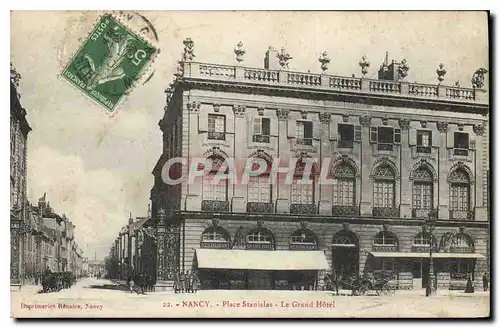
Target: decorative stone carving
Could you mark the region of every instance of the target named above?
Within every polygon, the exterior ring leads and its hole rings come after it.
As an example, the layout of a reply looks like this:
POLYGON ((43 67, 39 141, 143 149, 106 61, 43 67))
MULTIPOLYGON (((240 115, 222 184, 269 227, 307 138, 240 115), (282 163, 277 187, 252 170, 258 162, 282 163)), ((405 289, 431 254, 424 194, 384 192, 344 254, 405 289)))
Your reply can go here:
POLYGON ((459 131, 463 131, 464 129, 464 124, 463 123, 459 123, 457 124, 459 131))
POLYGON ((220 112, 220 104, 216 103, 213 104, 214 112, 216 112, 216 113, 220 112))
POLYGON ((443 133, 447 132, 448 128, 448 123, 446 122, 437 122, 437 127, 438 131, 443 133))
POLYGON ((308 221, 304 221, 304 220, 300 222, 301 228, 303 229, 307 229, 308 225, 308 221))
POLYGON ((361 125, 361 126, 368 127, 371 125, 371 119, 373 119, 369 116, 361 116, 359 119, 359 121, 361 125))
POLYGON ((411 120, 409 119, 400 119, 398 122, 401 129, 406 130, 408 130, 410 126, 411 120))
POLYGON ((262 220, 258 220, 257 223, 258 228, 261 229, 263 226, 265 222, 262 220))
POLYGON ((326 112, 320 112, 319 115, 320 122, 325 124, 329 124, 330 122, 331 114, 326 112))
POLYGON ((213 218, 212 221, 212 226, 214 227, 218 227, 220 224, 220 219, 218 218, 213 218))
POLYGON ((406 76, 407 78, 409 67, 407 64, 406 58, 401 61, 399 68, 398 66, 398 78, 401 80, 403 80, 406 76))
POLYGON ((484 134, 485 128, 484 124, 479 124, 481 125, 474 125, 473 128, 473 132, 477 135, 483 136, 482 135, 484 134))
POLYGON ((263 116, 264 114, 265 108, 263 107, 258 107, 257 110, 259 116, 263 116))
POLYGON ((191 61, 196 57, 194 54, 194 43, 191 38, 187 38, 183 41, 184 47, 183 60, 186 61, 191 61))
POLYGON ((348 122, 349 120, 349 115, 347 114, 343 114, 342 116, 343 122, 348 122))
POLYGON ((388 123, 388 117, 386 116, 382 118, 382 121, 383 125, 387 125, 388 123))
POLYGON ((421 127, 423 128, 427 128, 428 123, 426 122, 428 121, 421 121, 421 127))
POLYGON ((324 73, 328 68, 328 64, 332 61, 331 60, 328 55, 326 51, 324 51, 318 59, 318 60, 321 64, 321 68, 324 73))
POLYGON ((445 68, 443 63, 440 63, 438 69, 437 68, 436 72, 438 76, 438 80, 440 84, 441 83, 444 81, 444 76, 445 76, 447 72, 445 68))
POLYGON ((280 53, 279 51, 278 55, 277 53, 277 57, 279 61, 280 66, 287 69, 289 68, 288 64, 289 60, 293 59, 293 57, 284 49, 286 48, 282 48, 280 53))
POLYGON ((389 225, 388 224, 384 224, 382 225, 383 231, 386 231, 386 233, 389 229, 389 225))
POLYGON ((471 81, 473 88, 476 88, 480 89, 484 87, 485 74, 489 71, 483 68, 480 68, 474 73, 471 81))
POLYGON ((350 227, 350 226, 349 222, 342 222, 342 228, 344 231, 348 231, 350 227))
POLYGON ((233 105, 233 110, 235 117, 243 117, 245 115, 246 111, 246 107, 243 105, 235 105, 234 107, 233 105))
POLYGON ((287 120, 289 116, 289 110, 287 109, 277 109, 277 116, 279 120, 287 120))
POLYGON ((367 61, 367 57, 364 55, 363 54, 359 63, 359 66, 361 67, 361 71, 363 78, 368 72, 368 67, 370 67, 370 63, 371 62, 367 61))
POLYGON ((234 54, 235 52, 237 62, 240 63, 243 61, 243 57, 246 52, 247 51, 243 48, 243 44, 240 40, 234 50, 234 54))
POLYGON ((181 77, 182 77, 184 73, 183 68, 180 61, 178 61, 177 64, 176 72, 174 74, 174 81, 175 81, 181 77))
POLYGON ((303 119, 307 119, 308 112, 304 110, 302 110, 301 113, 301 118, 303 119))
POLYGON ((199 111, 201 107, 201 103, 198 101, 187 102, 187 107, 190 112, 199 112, 199 111))

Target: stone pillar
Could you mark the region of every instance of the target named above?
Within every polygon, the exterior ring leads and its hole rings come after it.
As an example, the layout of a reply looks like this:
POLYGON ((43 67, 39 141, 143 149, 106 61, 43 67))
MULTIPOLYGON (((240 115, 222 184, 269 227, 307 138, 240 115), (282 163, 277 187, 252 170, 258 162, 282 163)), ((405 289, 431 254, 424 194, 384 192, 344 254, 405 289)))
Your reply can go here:
POLYGON ((234 175, 236 184, 228 187, 233 188, 232 211, 235 212, 246 212, 247 192, 247 185, 245 185, 236 180, 241 178, 246 162, 246 147, 242 146, 248 144, 246 139, 251 137, 250 135, 246 136, 248 129, 247 124, 251 119, 246 112, 246 107, 241 105, 233 106, 234 118, 234 148, 233 152, 235 161, 235 170, 234 175))
POLYGON ((439 220, 449 220, 449 185, 447 181, 448 171, 448 167, 447 140, 448 122, 437 122, 437 128, 439 132, 439 139, 440 141, 438 153, 438 164, 439 186, 437 191, 438 193, 438 216, 439 220))
MULTIPOLYGON (((285 165, 289 165, 290 155, 289 149, 288 134, 287 132, 288 128, 288 123, 289 109, 277 109, 278 125, 278 156, 281 162, 281 166, 285 165)), ((284 183, 284 181, 280 181, 280 177, 278 174, 278 179, 276 179, 277 195, 276 213, 289 213, 290 195, 290 185, 284 183)))
POLYGON ((373 164, 373 160, 372 149, 370 142, 370 134, 371 116, 363 116, 359 118, 362 131, 361 146, 360 164, 361 172, 361 188, 360 193, 361 197, 360 206, 360 216, 372 216, 372 206, 373 192, 372 183, 370 176, 373 164))
POLYGON ((411 218, 411 184, 409 179, 410 175, 411 166, 407 164, 412 163, 411 159, 411 155, 409 143, 409 134, 411 119, 399 119, 399 125, 401 129, 401 136, 400 155, 401 159, 400 164, 400 170, 401 174, 400 179, 400 217, 407 218, 411 218))
POLYGON ((482 221, 487 221, 488 219, 487 206, 484 202, 484 189, 487 188, 487 179, 485 170, 487 170, 488 165, 488 161, 486 158, 486 147, 483 147, 484 137, 483 137, 485 129, 484 125, 473 125, 473 131, 476 135, 475 141, 475 150, 474 154, 475 166, 475 201, 474 216, 475 220, 482 221))
POLYGON ((158 212, 156 220, 156 238, 157 242, 156 271, 156 284, 158 285, 166 280, 166 271, 165 250, 166 252, 165 243, 166 228, 165 221, 165 213, 162 207, 158 212))
POLYGON ((331 142, 329 137, 331 120, 331 113, 320 113, 319 116, 322 128, 321 142, 320 147, 320 162, 318 163, 318 167, 322 171, 318 173, 319 179, 318 181, 319 185, 319 214, 324 215, 332 215, 332 210, 331 208, 332 204, 332 198, 333 190, 331 184, 323 183, 327 181, 321 181, 321 179, 324 179, 329 176, 330 168, 333 163, 331 148, 331 142), (329 163, 328 167, 324 167, 322 166, 327 163, 329 163), (331 161, 327 162, 324 158, 327 158, 331 161), (323 176, 323 171, 327 172, 327 174, 323 176))
POLYGON ((10 285, 12 286, 16 285, 21 286, 21 239, 22 241, 20 230, 18 227, 11 227, 10 234, 11 232, 10 249, 11 253, 10 270, 10 285))

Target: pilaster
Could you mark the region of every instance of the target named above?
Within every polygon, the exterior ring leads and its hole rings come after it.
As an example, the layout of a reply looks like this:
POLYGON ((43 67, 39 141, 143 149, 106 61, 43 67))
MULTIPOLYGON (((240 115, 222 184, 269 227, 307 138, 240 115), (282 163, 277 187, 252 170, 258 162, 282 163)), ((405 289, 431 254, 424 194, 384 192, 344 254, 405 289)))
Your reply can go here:
POLYGON ((447 181, 448 171, 449 164, 447 158, 447 140, 448 122, 437 122, 437 128, 439 132, 439 138, 440 142, 439 146, 438 165, 439 182, 438 193, 439 197, 438 204, 438 218, 441 220, 449 220, 449 186, 447 181))
POLYGON ((401 136, 401 142, 400 151, 401 163, 406 163, 406 165, 400 165, 400 170, 401 174, 400 179, 400 217, 407 218, 411 218, 411 184, 409 180, 411 167, 410 163, 412 162, 411 157, 411 153, 409 150, 409 135, 411 120, 407 119, 399 119, 399 125, 402 131, 401 136))
POLYGON ((360 206, 360 216, 372 216, 372 182, 370 178, 370 175, 373 164, 372 148, 370 144, 370 134, 371 116, 363 116, 359 118, 362 131, 361 142, 361 156, 360 154, 361 162, 360 166, 361 168, 361 188, 360 193, 361 197, 360 206))

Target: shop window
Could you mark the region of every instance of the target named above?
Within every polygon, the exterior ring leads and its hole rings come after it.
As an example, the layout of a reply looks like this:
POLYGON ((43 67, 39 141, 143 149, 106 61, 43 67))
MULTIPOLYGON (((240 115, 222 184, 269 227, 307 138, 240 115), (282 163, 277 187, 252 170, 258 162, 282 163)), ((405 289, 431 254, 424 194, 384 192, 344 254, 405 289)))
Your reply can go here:
POLYGON ((294 232, 290 238, 290 249, 301 249, 308 250, 317 249, 317 239, 315 234, 311 231, 307 229, 299 229, 294 232))

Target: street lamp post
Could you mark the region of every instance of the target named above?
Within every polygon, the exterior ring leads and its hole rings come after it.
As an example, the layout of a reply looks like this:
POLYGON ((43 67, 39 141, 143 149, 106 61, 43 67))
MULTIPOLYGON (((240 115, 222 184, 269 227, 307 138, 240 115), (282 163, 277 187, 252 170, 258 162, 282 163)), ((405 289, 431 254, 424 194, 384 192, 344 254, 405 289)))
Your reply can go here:
POLYGON ((428 215, 428 217, 424 220, 423 224, 424 232, 424 237, 427 229, 428 229, 429 237, 429 269, 428 282, 426 290, 426 296, 430 296, 436 292, 435 279, 433 260, 433 231, 435 227, 438 215, 437 210, 431 210, 428 215))

